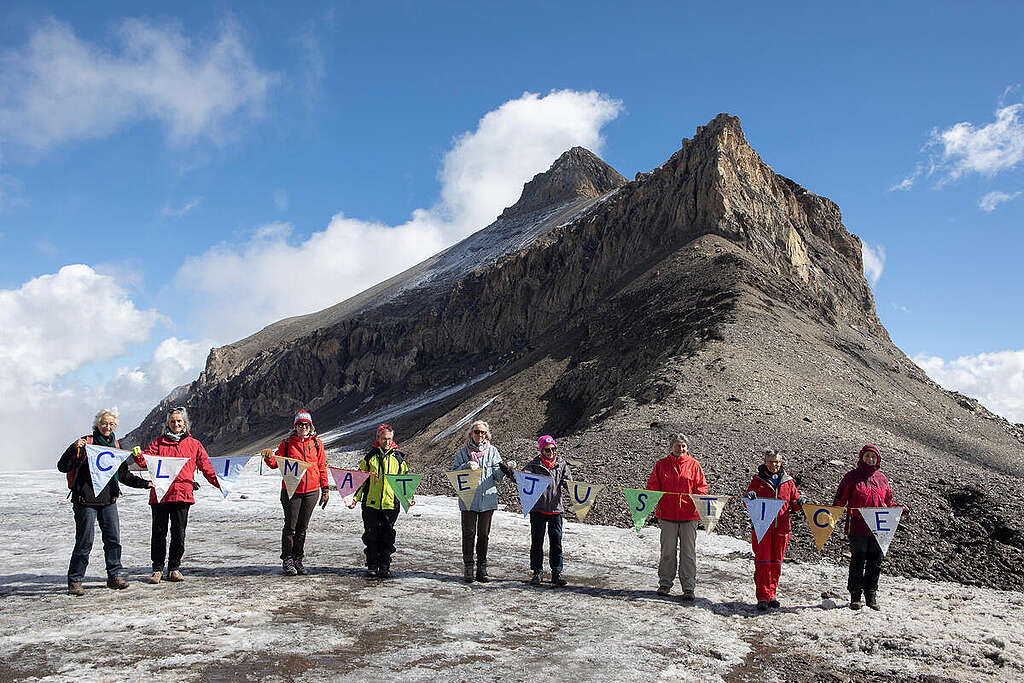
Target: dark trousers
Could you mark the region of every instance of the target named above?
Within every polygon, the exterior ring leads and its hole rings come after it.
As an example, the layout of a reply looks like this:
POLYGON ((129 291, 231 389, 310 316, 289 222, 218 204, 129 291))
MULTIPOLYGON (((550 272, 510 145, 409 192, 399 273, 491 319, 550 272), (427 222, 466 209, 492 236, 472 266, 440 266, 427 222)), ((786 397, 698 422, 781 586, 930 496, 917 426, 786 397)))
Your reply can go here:
POLYGON ((464 510, 461 514, 462 538, 462 548, 464 564, 469 567, 474 563, 474 543, 476 548, 476 560, 478 566, 486 566, 489 536, 493 514, 493 510, 477 512, 464 510))
POLYGON ((316 490, 306 493, 296 494, 289 499, 286 491, 282 488, 281 495, 281 501, 284 512, 284 526, 282 532, 282 548, 281 559, 295 558, 301 560, 304 556, 304 545, 308 524, 314 509, 319 499, 320 491, 316 490))
POLYGON ((396 549, 394 544, 396 536, 394 526, 400 511, 399 507, 389 510, 380 510, 363 505, 362 516, 364 527, 362 538, 365 546, 366 562, 368 568, 386 569, 390 567, 391 557, 396 549))
POLYGON ((185 535, 188 518, 190 503, 179 502, 151 504, 152 517, 151 556, 153 572, 162 571, 167 553, 167 540, 168 522, 170 525, 171 538, 167 566, 168 572, 179 569, 184 551, 185 535))
POLYGON ((546 528, 549 541, 549 560, 552 573, 561 573, 563 568, 562 538, 563 530, 562 514, 549 515, 531 511, 530 515, 531 529, 531 549, 530 554, 531 568, 532 572, 541 572, 543 568, 543 543, 546 528))
POLYGON ((76 529, 76 539, 68 570, 68 581, 83 582, 94 540, 95 524, 99 523, 104 550, 107 576, 115 576, 122 567, 121 562, 121 546, 119 538, 119 518, 116 502, 102 506, 90 506, 77 504, 73 505, 76 529))
POLYGON ((850 536, 851 558, 849 568, 848 588, 850 592, 859 594, 862 590, 868 592, 875 592, 877 589, 883 556, 882 552, 873 536, 850 536))

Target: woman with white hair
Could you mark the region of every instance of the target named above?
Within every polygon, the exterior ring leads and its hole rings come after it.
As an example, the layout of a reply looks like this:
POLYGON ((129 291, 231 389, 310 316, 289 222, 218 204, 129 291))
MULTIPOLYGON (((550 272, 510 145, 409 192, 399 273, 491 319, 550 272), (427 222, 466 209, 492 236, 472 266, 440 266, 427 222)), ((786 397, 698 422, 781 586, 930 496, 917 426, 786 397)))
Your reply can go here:
POLYGON ((471 424, 467 437, 467 443, 456 453, 451 470, 480 470, 481 478, 469 508, 460 498, 464 579, 468 584, 475 580, 488 583, 487 562, 487 552, 492 516, 498 504, 496 484, 507 476, 512 477, 516 464, 513 460, 506 465, 496 447, 490 443, 490 430, 487 421, 477 420, 471 424), (476 570, 474 575, 474 545, 476 550, 476 570))
POLYGON ((103 409, 96 414, 91 435, 81 437, 69 446, 59 460, 57 467, 59 471, 66 474, 75 517, 76 537, 67 575, 69 595, 84 596, 83 583, 95 535, 95 523, 99 524, 104 550, 108 588, 125 589, 129 585, 120 574, 122 568, 118 510, 116 502, 120 494, 119 481, 131 487, 145 489, 152 484, 131 472, 127 460, 123 461, 116 473, 99 492, 94 491, 85 449, 87 445, 98 445, 110 448, 120 448, 114 434, 118 420, 117 409, 103 409))
POLYGON ((151 491, 150 500, 152 515, 151 555, 152 573, 147 582, 153 584, 160 583, 166 557, 167 560, 167 580, 173 582, 183 581, 184 577, 179 568, 184 552, 185 533, 190 505, 194 504, 194 491, 199 487, 194 478, 197 467, 209 482, 219 489, 219 483, 207 453, 201 443, 191 435, 188 415, 185 407, 176 407, 167 412, 165 431, 135 458, 141 467, 146 467, 145 455, 167 458, 186 458, 185 462, 163 497, 158 500, 155 489, 151 491), (168 558, 167 538, 168 524, 170 524, 171 538, 168 558))

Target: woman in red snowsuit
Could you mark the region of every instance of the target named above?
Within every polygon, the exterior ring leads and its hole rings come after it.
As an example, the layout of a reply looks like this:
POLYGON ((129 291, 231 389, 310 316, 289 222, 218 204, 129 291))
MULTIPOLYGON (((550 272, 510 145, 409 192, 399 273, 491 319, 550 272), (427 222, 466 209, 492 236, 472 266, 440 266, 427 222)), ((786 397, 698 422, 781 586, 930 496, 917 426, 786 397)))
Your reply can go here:
POLYGON ((783 470, 781 454, 766 450, 764 461, 747 489, 747 499, 771 498, 785 501, 776 518, 758 543, 756 533, 752 533, 752 546, 755 557, 754 579, 756 588, 757 609, 761 611, 781 606, 776 596, 782 563, 791 532, 790 510, 800 510, 804 502, 793 479, 783 470))

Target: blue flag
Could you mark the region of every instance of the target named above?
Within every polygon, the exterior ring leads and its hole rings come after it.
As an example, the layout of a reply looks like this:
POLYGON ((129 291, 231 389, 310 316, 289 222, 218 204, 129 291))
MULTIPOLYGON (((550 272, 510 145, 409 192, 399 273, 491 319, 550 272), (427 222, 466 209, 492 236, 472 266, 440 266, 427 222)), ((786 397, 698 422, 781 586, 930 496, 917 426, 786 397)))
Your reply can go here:
POLYGON ((526 517, 551 483, 552 478, 520 471, 516 471, 515 476, 524 518, 526 517))
POLYGON ((786 500, 770 498, 756 498, 752 500, 744 499, 754 530, 757 542, 760 542, 768 529, 775 520, 779 512, 786 503, 786 500))
POLYGON ((242 471, 245 467, 252 456, 218 456, 209 458, 220 484, 220 490, 224 498, 228 496, 242 471))
POLYGON ((131 451, 122 450, 109 447, 87 444, 85 448, 93 487, 94 495, 98 496, 114 475, 124 460, 131 455, 131 451))

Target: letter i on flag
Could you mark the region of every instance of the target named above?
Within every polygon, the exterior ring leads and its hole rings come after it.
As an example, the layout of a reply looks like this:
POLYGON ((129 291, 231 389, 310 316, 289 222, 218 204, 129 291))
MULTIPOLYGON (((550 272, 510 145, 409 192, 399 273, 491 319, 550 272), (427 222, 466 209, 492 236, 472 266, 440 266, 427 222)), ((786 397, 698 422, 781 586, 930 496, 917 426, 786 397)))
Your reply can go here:
POLYGON ((409 502, 414 496, 423 475, 417 474, 406 474, 404 475, 384 475, 387 484, 390 485, 395 495, 399 500, 404 511, 408 512, 409 507, 409 502))
POLYGON ((224 498, 228 497, 242 471, 246 466, 252 456, 218 456, 209 458, 217 477, 221 492, 224 498))
POLYGON ((829 506, 804 504, 802 508, 811 530, 819 552, 823 549, 824 545, 841 519, 845 508, 841 506, 829 506))
POLYGON ((785 505, 786 501, 781 499, 767 498, 755 498, 754 500, 744 499, 754 530, 755 535, 757 542, 761 541, 764 535, 776 518, 781 508, 785 505))
POLYGON ((289 498, 293 496, 306 471, 311 463, 295 459, 280 457, 278 464, 279 469, 289 498))
POLYGON ((97 497, 116 472, 124 460, 131 455, 131 451, 127 451, 119 449, 87 444, 85 448, 94 493, 97 497))
POLYGON ((524 518, 528 516, 530 512, 540 498, 548 488, 552 480, 552 478, 521 471, 515 471, 515 476, 524 518))
POLYGON ((856 508, 873 534, 884 556, 887 552, 902 516, 903 508, 897 507, 878 508, 873 507, 856 508))
POLYGON ((329 470, 335 482, 339 496, 348 504, 351 503, 351 499, 356 490, 370 477, 370 473, 365 471, 344 469, 329 466, 329 470))
POLYGON ((720 518, 723 510, 725 506, 731 498, 731 496, 716 496, 705 494, 696 494, 690 493, 689 496, 693 502, 707 533, 712 533, 720 518))
POLYGON ((598 493, 604 488, 604 485, 583 483, 585 482, 568 481, 571 508, 581 522, 584 519, 594 502, 598 493))
POLYGON ((450 471, 446 473, 457 494, 464 504, 467 509, 471 507, 482 476, 482 471, 478 469, 476 470, 460 470, 450 471))
POLYGON ((622 491, 624 495, 632 517, 636 531, 639 534, 647 518, 655 508, 658 502, 665 492, 658 491, 631 489, 624 488, 622 491))
POLYGON ((183 457, 162 457, 147 455, 146 460, 147 468, 156 493, 157 500, 161 501, 166 495, 171 485, 190 458, 183 457))

